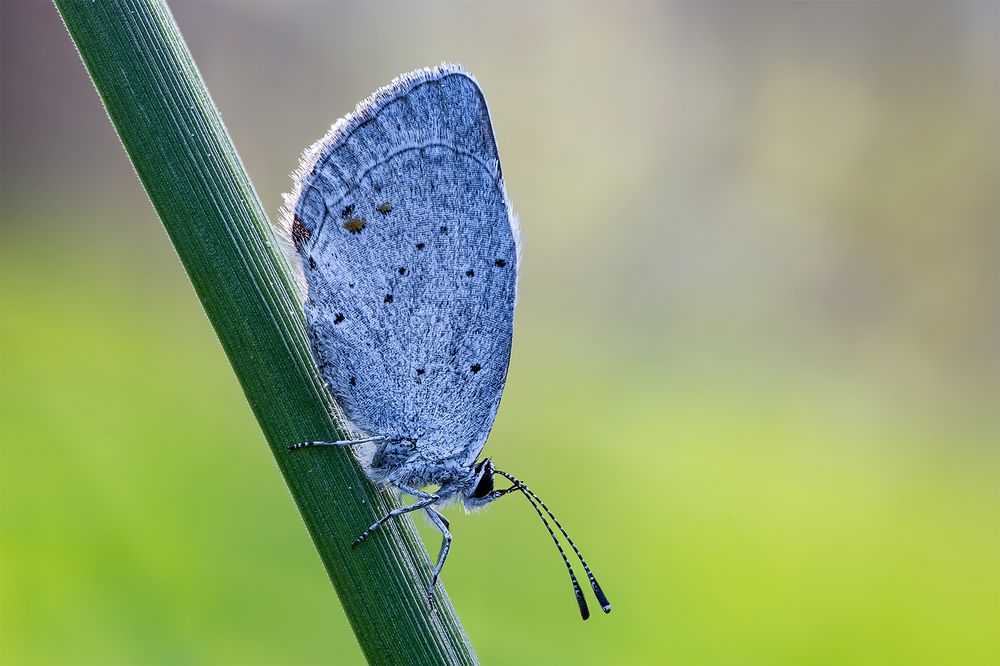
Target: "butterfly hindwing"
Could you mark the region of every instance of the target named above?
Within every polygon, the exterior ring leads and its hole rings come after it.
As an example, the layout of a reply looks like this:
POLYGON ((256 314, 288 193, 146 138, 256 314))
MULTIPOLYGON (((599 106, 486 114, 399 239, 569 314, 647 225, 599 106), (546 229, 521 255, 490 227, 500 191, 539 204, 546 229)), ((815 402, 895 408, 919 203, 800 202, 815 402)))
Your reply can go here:
POLYGON ((338 123, 312 152, 301 177, 290 233, 302 265, 308 290, 305 308, 313 350, 323 376, 350 421, 364 433, 435 442, 435 455, 471 462, 481 450, 493 422, 505 381, 510 353, 518 260, 514 222, 507 200, 487 107, 477 83, 460 68, 446 66, 405 75, 361 104, 355 113, 338 123))

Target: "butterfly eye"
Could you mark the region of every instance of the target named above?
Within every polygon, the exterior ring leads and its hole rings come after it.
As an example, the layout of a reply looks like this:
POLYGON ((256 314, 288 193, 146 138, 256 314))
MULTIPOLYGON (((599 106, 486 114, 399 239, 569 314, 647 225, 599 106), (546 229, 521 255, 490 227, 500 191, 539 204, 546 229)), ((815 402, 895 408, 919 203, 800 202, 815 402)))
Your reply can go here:
POLYGON ((489 466, 484 470, 483 470, 478 483, 471 494, 471 498, 476 499, 482 499, 492 492, 494 487, 494 480, 491 466, 489 466))

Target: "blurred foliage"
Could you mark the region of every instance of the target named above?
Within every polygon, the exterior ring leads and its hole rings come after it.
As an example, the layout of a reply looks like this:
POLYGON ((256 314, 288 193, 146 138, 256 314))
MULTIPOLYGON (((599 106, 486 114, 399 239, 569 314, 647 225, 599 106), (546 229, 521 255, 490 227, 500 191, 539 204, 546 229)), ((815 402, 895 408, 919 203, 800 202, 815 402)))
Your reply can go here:
MULTIPOLYGON (((484 664, 988 664, 1000 662, 1000 406, 997 137, 1000 130, 997 4, 941 3, 377 4, 177 4, 176 15, 264 199, 274 210, 300 150, 377 85, 414 66, 459 59, 478 75, 490 101, 511 195, 522 219, 526 245, 510 379, 487 452, 533 487, 555 510, 595 569, 616 610, 581 624, 559 559, 531 508, 515 496, 469 518, 451 509, 455 545, 444 575, 450 594, 484 664)), ((50 7, 4 3, 2 206, 0 360, 0 660, 4 663, 316 663, 355 644, 231 371, 114 138, 50 7), (71 102, 44 103, 56 88, 71 102)))

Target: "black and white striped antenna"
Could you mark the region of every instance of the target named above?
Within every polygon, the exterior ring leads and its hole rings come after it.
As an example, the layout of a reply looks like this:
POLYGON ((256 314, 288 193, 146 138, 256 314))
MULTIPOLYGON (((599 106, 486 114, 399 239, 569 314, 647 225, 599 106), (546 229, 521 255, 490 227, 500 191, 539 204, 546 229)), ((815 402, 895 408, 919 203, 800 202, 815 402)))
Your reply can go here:
POLYGON ((610 613, 611 605, 581 553, 554 514, 536 494, 522 482, 512 475, 495 468, 494 472, 503 476, 512 482, 517 489, 523 494, 538 514, 553 540, 563 559, 569 573, 583 620, 589 619, 589 610, 576 577, 562 547, 541 510, 550 517, 579 559, 586 573, 594 593, 604 612, 610 613))

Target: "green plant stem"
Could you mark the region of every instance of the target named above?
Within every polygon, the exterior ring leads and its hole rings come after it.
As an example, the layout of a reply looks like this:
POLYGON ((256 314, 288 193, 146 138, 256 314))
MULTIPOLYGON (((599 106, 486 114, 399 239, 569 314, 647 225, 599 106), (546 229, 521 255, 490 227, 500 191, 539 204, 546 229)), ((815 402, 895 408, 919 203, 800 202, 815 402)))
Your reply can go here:
MULTIPOLYGON (((163 223, 230 360, 316 546, 368 661, 374 664, 476 663, 476 659, 447 595, 441 590, 432 613, 423 595, 431 572, 429 558, 410 520, 394 520, 354 552, 349 545, 353 538, 396 504, 389 494, 373 487, 348 451, 339 449, 286 452, 291 442, 342 437, 331 416, 331 404, 308 350, 301 311, 270 232, 267 217, 168 8, 159 0, 116 0, 97 2, 54 0, 141 181, 163 223)), ((309 566, 304 562, 281 562, 261 576, 281 576, 283 567, 309 566)), ((322 632, 325 618, 302 618, 322 632)), ((335 646, 331 646, 330 662, 337 661, 335 646)))

